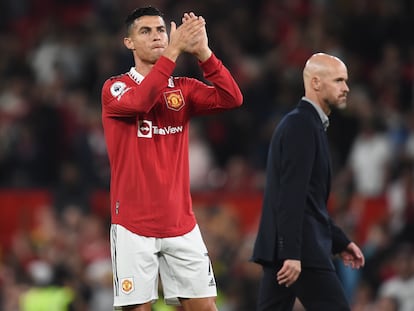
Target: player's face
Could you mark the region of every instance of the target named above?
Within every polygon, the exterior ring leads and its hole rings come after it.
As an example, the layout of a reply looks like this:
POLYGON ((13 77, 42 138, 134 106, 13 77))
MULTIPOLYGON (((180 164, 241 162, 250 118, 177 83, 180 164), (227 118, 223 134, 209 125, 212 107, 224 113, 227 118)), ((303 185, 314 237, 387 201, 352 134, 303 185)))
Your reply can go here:
POLYGON ((133 52, 142 62, 151 63, 155 63, 164 51, 168 44, 168 36, 164 20, 159 16, 142 16, 135 21, 128 37, 124 41, 126 46, 133 51, 133 52))
POLYGON ((321 80, 323 84, 321 89, 322 91, 322 99, 324 103, 329 107, 329 110, 333 108, 340 109, 344 109, 347 104, 347 95, 349 92, 349 88, 347 84, 348 77, 347 70, 346 66, 342 63, 338 62, 331 66, 325 77, 321 80))

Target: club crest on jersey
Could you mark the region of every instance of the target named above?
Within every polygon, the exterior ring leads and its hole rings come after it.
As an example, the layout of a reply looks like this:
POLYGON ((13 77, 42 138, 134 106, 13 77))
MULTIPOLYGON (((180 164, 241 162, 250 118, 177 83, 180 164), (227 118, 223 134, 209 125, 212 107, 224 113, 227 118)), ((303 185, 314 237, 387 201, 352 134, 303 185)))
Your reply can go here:
POLYGON ((181 90, 173 90, 175 91, 166 92, 164 93, 164 97, 168 108, 172 110, 179 111, 185 104, 183 96, 181 90))
POLYGON ((122 292, 126 294, 130 294, 133 290, 134 292, 134 282, 133 278, 129 277, 131 278, 125 278, 121 280, 121 288, 122 292))

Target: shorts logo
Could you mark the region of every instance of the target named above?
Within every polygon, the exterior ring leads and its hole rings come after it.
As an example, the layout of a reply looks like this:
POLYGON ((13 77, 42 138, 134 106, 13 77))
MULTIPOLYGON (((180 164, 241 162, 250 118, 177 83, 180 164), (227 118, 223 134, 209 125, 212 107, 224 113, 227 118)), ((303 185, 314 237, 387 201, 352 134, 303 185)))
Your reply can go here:
POLYGON ((144 120, 139 120, 138 125, 138 134, 137 132, 138 137, 151 138, 152 136, 152 121, 144 120))
POLYGON ((183 96, 181 90, 173 90, 175 91, 166 92, 164 93, 164 97, 168 108, 172 110, 179 111, 185 104, 183 96))
POLYGON ((123 293, 127 294, 131 293, 134 289, 134 285, 133 278, 125 278, 121 280, 121 289, 123 293))

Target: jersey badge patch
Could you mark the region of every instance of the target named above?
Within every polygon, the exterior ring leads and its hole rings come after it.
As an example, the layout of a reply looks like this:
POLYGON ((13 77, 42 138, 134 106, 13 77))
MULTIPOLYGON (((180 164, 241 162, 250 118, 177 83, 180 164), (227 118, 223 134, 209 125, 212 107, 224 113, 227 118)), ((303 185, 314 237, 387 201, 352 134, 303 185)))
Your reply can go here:
POLYGON ((172 110, 179 111, 185 104, 183 96, 181 90, 173 90, 175 91, 166 92, 164 93, 164 97, 166 102, 167 108, 171 109, 172 110))
POLYGON ((130 294, 134 289, 134 282, 133 278, 125 278, 121 280, 121 288, 122 292, 126 294, 130 294))
POLYGON ((122 96, 123 94, 127 92, 130 88, 127 88, 125 83, 120 81, 116 81, 118 82, 113 83, 110 88, 110 91, 113 97, 115 97, 119 100, 122 96))

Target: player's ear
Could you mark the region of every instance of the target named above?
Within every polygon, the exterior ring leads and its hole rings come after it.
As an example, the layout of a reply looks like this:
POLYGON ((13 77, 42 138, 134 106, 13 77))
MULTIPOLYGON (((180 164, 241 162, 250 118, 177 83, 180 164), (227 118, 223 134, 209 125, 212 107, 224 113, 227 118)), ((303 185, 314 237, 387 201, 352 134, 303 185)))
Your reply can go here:
POLYGON ((134 45, 130 37, 125 37, 124 40, 124 44, 128 49, 133 50, 135 49, 134 45))

